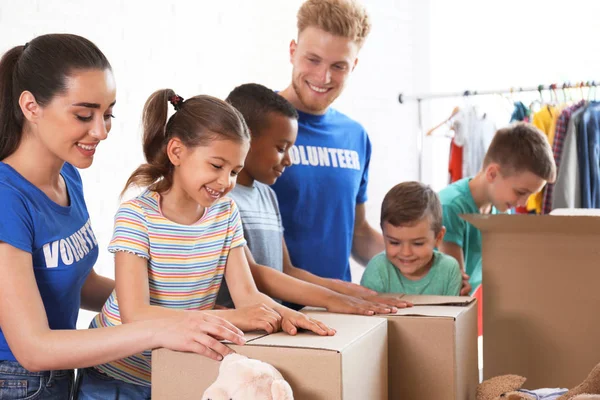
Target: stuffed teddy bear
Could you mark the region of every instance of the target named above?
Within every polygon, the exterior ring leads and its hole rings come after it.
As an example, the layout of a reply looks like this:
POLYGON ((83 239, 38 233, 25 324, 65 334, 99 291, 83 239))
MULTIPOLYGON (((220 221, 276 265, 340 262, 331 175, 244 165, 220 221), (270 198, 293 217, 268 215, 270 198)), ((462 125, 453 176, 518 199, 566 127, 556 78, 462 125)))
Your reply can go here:
POLYGON ((237 354, 231 354, 224 357, 219 368, 219 374, 216 380, 203 394, 202 400, 293 400, 293 393, 289 384, 285 381, 280 373, 274 367, 267 363, 237 354))
POLYGON ((593 369, 585 380, 578 386, 568 391, 559 389, 549 390, 530 391, 521 389, 526 380, 526 378, 515 375, 505 375, 492 378, 483 382, 478 386, 477 393, 477 400, 536 400, 540 399, 565 400, 600 400, 600 363, 593 368, 593 369))

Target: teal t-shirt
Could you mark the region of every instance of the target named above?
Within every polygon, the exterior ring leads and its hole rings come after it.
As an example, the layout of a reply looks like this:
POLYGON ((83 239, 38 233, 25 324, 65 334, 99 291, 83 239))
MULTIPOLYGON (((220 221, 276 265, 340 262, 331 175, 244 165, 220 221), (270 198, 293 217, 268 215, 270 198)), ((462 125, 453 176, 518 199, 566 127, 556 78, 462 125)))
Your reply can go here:
MULTIPOLYGON (((482 282, 482 244, 481 231, 460 217, 461 214, 480 214, 480 210, 475 203, 469 187, 469 183, 472 178, 465 178, 451 184, 439 192, 439 196, 443 211, 443 224, 447 230, 443 240, 446 242, 454 243, 461 247, 463 251, 466 272, 470 277, 469 281, 472 287, 471 295, 482 282)), ((492 208, 492 214, 497 214, 496 208, 492 208)))
POLYGON ((435 249, 433 257, 434 259, 431 269, 426 276, 416 281, 407 279, 387 258, 385 252, 380 253, 371 259, 366 268, 361 280, 361 285, 381 293, 399 293, 419 295, 444 295, 455 296, 459 295, 462 282, 462 277, 458 262, 452 257, 441 253, 435 249))

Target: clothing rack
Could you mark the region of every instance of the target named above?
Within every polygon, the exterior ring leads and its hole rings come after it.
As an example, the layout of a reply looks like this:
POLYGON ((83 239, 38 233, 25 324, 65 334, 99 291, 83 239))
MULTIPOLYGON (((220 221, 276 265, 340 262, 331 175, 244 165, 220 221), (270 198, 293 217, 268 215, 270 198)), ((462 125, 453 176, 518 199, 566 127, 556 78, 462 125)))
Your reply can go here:
POLYGON ((594 88, 600 85, 600 81, 582 81, 573 83, 567 82, 560 84, 539 85, 534 87, 523 87, 495 90, 491 90, 473 91, 467 90, 460 92, 433 93, 414 95, 406 95, 400 92, 398 100, 401 105, 408 101, 416 101, 418 110, 418 136, 417 140, 418 160, 418 177, 420 182, 422 179, 423 140, 424 134, 422 116, 422 102, 426 100, 445 98, 451 98, 477 96, 482 95, 509 94, 531 92, 538 92, 543 100, 542 91, 549 91, 557 98, 556 90, 562 90, 564 95, 565 89, 571 89, 594 88))

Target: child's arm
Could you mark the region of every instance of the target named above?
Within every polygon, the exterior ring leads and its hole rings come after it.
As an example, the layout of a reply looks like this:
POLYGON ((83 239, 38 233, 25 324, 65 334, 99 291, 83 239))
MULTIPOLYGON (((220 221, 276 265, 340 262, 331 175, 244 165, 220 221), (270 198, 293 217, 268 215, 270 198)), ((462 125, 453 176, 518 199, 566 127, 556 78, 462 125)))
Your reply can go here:
POLYGON ((115 288, 115 284, 114 280, 98 275, 92 268, 92 270, 86 279, 81 291, 81 308, 91 311, 100 312, 106 301, 114 289, 115 288))
POLYGON ((151 305, 149 299, 149 280, 147 270, 147 260, 143 258, 127 252, 120 251, 115 254, 116 272, 116 284, 117 298, 122 322, 126 323, 178 316, 182 317, 187 313, 198 313, 213 314, 227 321, 242 330, 250 330, 261 329, 271 333, 279 329, 280 317, 275 311, 261 304, 246 309, 215 311, 199 311, 175 309, 161 306, 151 305))
POLYGON ((447 282, 448 282, 447 289, 445 294, 449 296, 457 296, 461 294, 462 280, 462 272, 459 265, 455 260, 450 260, 453 261, 451 268, 450 266, 449 271, 447 282))
POLYGON ((398 308, 405 308, 411 306, 412 304, 402 300, 398 297, 392 296, 379 296, 378 292, 366 287, 349 282, 336 279, 323 278, 297 267, 293 265, 284 239, 282 239, 283 257, 283 269, 284 273, 301 280, 322 286, 338 293, 372 302, 386 305, 398 308))
POLYGON ((324 307, 330 312, 368 315, 379 314, 395 313, 398 308, 338 293, 327 288, 298 279, 276 270, 256 263, 249 249, 245 246, 245 253, 248 260, 253 277, 259 290, 270 296, 281 300, 314 307, 324 307))
MULTIPOLYGON (((322 323, 312 319, 304 314, 296 312, 279 304, 266 295, 259 292, 252 277, 248 263, 244 251, 243 246, 239 246, 230 250, 225 271, 225 277, 233 301, 236 307, 241 307, 261 304, 271 308, 282 316, 281 325, 283 330, 292 335, 296 334, 298 328, 308 329, 320 335, 333 335, 334 331, 322 323)), ((227 319, 227 316, 223 314, 231 311, 228 310, 224 311, 213 311, 227 319)))
POLYGON ((279 329, 281 317, 272 309, 261 304, 257 304, 253 307, 248 307, 244 309, 216 311, 217 310, 198 311, 175 309, 161 306, 151 305, 149 299, 149 282, 147 270, 147 259, 123 251, 115 253, 116 271, 116 285, 117 297, 122 322, 127 323, 179 316, 183 317, 187 313, 199 313, 212 314, 224 319, 241 330, 256 330, 261 329, 271 333, 279 329))
POLYGON ((461 211, 451 204, 442 204, 443 216, 443 222, 444 226, 447 230, 444 236, 444 239, 439 247, 439 251, 455 258, 459 264, 462 275, 462 287, 460 294, 465 296, 469 294, 472 288, 469 282, 469 275, 466 274, 465 267, 463 244, 466 226, 466 221, 462 220, 459 215, 461 211))
POLYGON ((468 296, 472 289, 472 287, 469 282, 469 275, 465 273, 464 266, 464 259, 463 250, 460 246, 455 243, 445 241, 440 244, 439 249, 442 253, 446 254, 453 257, 458 263, 462 281, 460 295, 468 296))
POLYGON ((137 255, 123 251, 117 251, 115 254, 115 276, 117 300, 119 305, 120 316, 123 323, 127 323, 169 317, 180 316, 189 311, 185 310, 168 308, 150 304, 149 287, 149 280, 147 268, 148 260, 137 255))

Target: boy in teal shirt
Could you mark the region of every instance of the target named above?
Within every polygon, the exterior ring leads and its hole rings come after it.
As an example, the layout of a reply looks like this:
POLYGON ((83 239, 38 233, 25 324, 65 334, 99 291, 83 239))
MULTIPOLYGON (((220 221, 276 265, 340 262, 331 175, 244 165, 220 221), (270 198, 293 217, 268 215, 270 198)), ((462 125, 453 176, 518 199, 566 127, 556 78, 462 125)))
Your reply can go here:
POLYGON ((518 206, 525 205, 530 195, 539 192, 547 182, 553 182, 556 175, 556 168, 552 150, 545 135, 533 125, 522 123, 498 130, 487 151, 482 168, 475 177, 462 179, 446 187, 439 194, 443 210, 443 225, 448 229, 439 250, 453 257, 459 262, 463 276, 461 294, 466 295, 472 294, 481 284, 482 280, 481 234, 479 230, 461 218, 460 214, 484 214, 505 213, 518 206))
POLYGON ((397 185, 388 192, 383 200, 381 212, 381 224, 385 245, 385 251, 375 256, 368 264, 361 280, 362 285, 378 292, 426 295, 444 295, 455 296, 459 294, 462 280, 459 264, 455 259, 435 250, 444 237, 445 229, 442 225, 442 210, 438 195, 429 187, 417 182, 406 182, 397 185))

